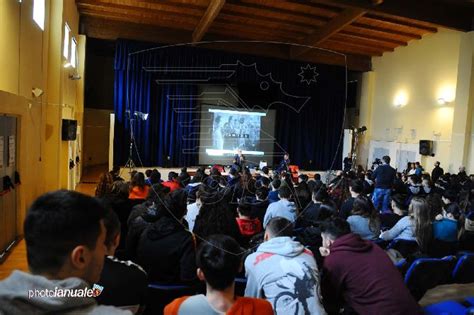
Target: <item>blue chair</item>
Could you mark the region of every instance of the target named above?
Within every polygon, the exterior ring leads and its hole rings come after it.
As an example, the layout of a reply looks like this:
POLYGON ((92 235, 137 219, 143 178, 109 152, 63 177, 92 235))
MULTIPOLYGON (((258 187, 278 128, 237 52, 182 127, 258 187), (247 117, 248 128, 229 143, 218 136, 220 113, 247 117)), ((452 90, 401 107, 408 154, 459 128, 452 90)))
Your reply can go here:
POLYGON ((454 269, 452 274, 452 278, 454 283, 470 283, 474 282, 474 254, 465 254, 459 258, 457 263, 454 269))
POLYGON ((465 298, 466 304, 467 302, 470 306, 474 307, 474 297, 467 297, 469 298, 465 298))
POLYGON ((466 315, 469 309, 457 302, 453 301, 445 301, 438 303, 434 304, 424 307, 424 314, 431 315, 466 315))
POLYGON ((152 283, 148 284, 148 291, 147 302, 144 314, 163 314, 164 307, 175 299, 180 297, 185 296, 195 295, 199 290, 195 287, 187 285, 181 284, 152 283))
POLYGON ((412 263, 405 275, 404 281, 411 293, 418 302, 428 290, 440 284, 447 283, 451 278, 451 274, 456 262, 456 257, 452 256, 448 256, 440 259, 436 258, 419 258, 412 263))

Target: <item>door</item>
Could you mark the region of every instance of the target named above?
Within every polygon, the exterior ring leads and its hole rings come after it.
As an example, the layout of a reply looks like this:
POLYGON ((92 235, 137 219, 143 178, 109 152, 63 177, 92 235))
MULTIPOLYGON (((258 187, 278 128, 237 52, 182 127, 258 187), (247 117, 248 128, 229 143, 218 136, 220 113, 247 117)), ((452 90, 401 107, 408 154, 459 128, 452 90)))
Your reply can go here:
POLYGON ((17 169, 18 154, 17 149, 17 118, 9 116, 0 116, 0 262, 4 255, 4 253, 15 241, 17 237, 16 223, 17 215, 17 193, 15 187, 15 173, 17 169), (14 187, 5 187, 6 179, 7 175, 10 179, 14 187))

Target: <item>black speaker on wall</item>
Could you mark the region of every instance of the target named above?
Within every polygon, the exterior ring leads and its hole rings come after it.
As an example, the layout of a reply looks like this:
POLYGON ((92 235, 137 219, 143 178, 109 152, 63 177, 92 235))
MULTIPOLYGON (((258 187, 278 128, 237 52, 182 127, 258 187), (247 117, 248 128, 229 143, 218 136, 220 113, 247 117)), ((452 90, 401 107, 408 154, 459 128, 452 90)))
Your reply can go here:
POLYGON ((69 141, 76 140, 77 130, 77 120, 62 119, 62 140, 65 141, 69 141))
POLYGON ((430 156, 434 156, 433 151, 433 141, 431 140, 420 140, 419 143, 419 154, 421 155, 430 156))

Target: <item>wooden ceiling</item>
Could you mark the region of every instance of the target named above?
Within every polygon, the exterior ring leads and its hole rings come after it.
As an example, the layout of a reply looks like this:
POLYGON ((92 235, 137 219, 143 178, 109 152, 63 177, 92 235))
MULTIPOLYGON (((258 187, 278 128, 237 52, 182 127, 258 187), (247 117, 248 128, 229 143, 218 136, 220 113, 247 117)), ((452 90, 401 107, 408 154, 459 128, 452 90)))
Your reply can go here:
POLYGON ((400 46, 406 46, 409 41, 421 39, 423 35, 437 32, 439 26, 467 31, 472 29, 472 1, 451 0, 452 2, 417 0, 271 0, 75 0, 81 16, 81 32, 90 37, 106 39, 123 38, 150 41, 160 43, 186 43, 204 41, 233 40, 251 40, 293 43, 325 49, 320 51, 302 46, 246 43, 223 44, 218 42, 205 46, 209 48, 242 52, 285 59, 293 59, 319 63, 343 65, 346 58, 342 55, 328 52, 335 51, 346 55, 348 67, 352 70, 366 71, 371 69, 371 56, 379 56, 400 46))

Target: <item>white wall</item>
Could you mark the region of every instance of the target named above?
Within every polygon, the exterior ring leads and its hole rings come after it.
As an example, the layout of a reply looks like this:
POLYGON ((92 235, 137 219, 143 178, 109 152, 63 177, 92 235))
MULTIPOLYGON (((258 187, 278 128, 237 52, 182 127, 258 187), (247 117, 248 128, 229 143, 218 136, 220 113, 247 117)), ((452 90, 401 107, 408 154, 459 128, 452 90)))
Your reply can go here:
POLYGON ((370 133, 364 141, 365 147, 372 140, 417 144, 422 139, 435 141, 434 149, 436 157, 423 157, 421 161, 429 171, 437 159, 444 165, 449 165, 453 121, 454 105, 456 92, 459 61, 461 33, 456 31, 440 29, 438 33, 424 36, 421 40, 411 42, 405 47, 400 47, 391 53, 386 53, 381 57, 372 58, 373 72, 371 76, 363 76, 363 80, 371 81, 362 83, 361 108, 359 120, 369 122, 370 133), (406 99, 406 103, 400 107, 394 105, 396 99, 401 96, 406 99), (436 100, 441 97, 447 98, 450 103, 441 107, 436 100))

